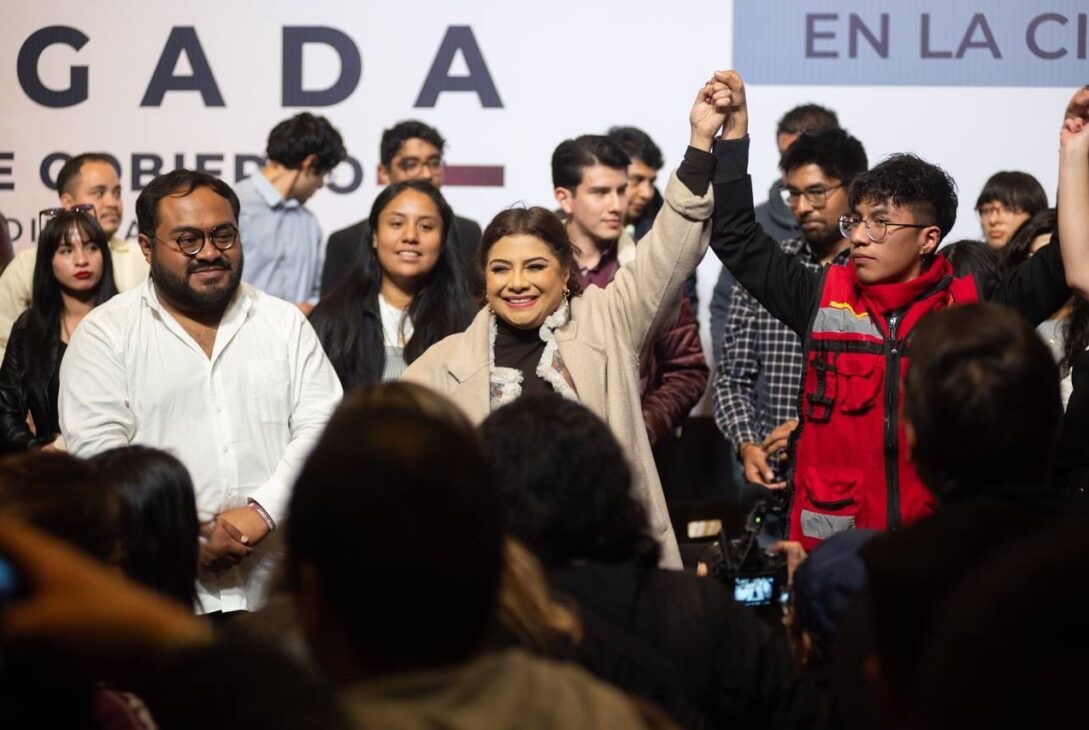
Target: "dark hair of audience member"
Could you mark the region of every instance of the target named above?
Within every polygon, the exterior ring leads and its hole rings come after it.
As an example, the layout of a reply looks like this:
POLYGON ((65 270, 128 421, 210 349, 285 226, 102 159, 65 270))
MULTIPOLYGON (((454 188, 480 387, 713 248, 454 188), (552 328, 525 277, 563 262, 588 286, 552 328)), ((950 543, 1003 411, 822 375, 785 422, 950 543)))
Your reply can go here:
POLYGON ((502 507, 493 475, 482 454, 478 437, 467 425, 423 414, 417 405, 401 405, 383 394, 392 384, 350 391, 336 410, 297 479, 290 503, 287 538, 288 571, 298 591, 306 575, 314 576, 318 594, 300 601, 316 601, 324 618, 310 626, 316 653, 331 644, 324 633, 333 622, 349 637, 351 651, 361 671, 377 674, 455 663, 473 656, 495 624, 503 547, 502 507))
POLYGON ((220 179, 206 173, 184 169, 179 169, 156 177, 144 187, 136 201, 136 210, 139 233, 153 239, 158 225, 158 203, 166 197, 186 197, 198 188, 206 187, 228 201, 237 220, 240 210, 240 203, 232 188, 220 179))
POLYGON ((102 162, 110 165, 120 177, 121 171, 117 161, 111 156, 100 153, 85 153, 69 158, 63 165, 57 175, 56 182, 56 188, 59 193, 64 194, 74 195, 81 170, 85 164, 95 162, 102 162))
POLYGON ((827 129, 838 128, 839 122, 837 114, 828 108, 815 104, 810 103, 794 107, 782 116, 777 124, 776 135, 799 134, 827 129))
POLYGON ((615 126, 609 129, 607 136, 618 144, 629 156, 633 160, 638 160, 654 170, 659 170, 664 166, 664 160, 661 150, 649 135, 639 128, 628 126, 615 126))
POLYGON ((1079 728, 1085 725, 1084 688, 1089 680, 1089 636, 1081 610, 1089 574, 1084 556, 1089 552, 1089 538, 1083 517, 1059 522, 999 551, 947 596, 920 663, 920 728, 1006 727, 1079 728))
POLYGON ((269 160, 278 163, 288 169, 299 169, 306 157, 316 155, 314 169, 319 174, 326 174, 335 168, 347 155, 342 136, 325 117, 303 112, 277 124, 270 133, 267 144, 266 153, 269 160))
MULTIPOLYGON (((385 365, 382 325, 376 305, 383 279, 383 271, 375 248, 368 242, 360 247, 354 265, 337 286, 319 302, 310 316, 310 320, 345 389, 380 382, 385 365), (374 309, 374 316, 364 313, 374 309)), ((409 365, 432 345, 447 336, 463 330, 470 322, 475 312, 464 266, 448 242, 454 216, 449 204, 431 183, 419 180, 407 180, 386 186, 373 202, 369 220, 371 232, 379 233, 381 212, 401 194, 411 190, 425 195, 434 203, 441 218, 443 241, 437 262, 417 290, 407 311, 413 327, 413 334, 404 346, 404 359, 409 365)))
POLYGON ((583 135, 573 139, 566 139, 557 146, 552 155, 551 164, 553 186, 557 188, 566 188, 574 194, 582 180, 584 168, 600 165, 626 172, 632 158, 616 140, 604 135, 583 135))
POLYGON ((951 308, 926 315, 914 332, 911 345, 912 362, 905 381, 904 417, 915 434, 911 453, 920 477, 940 500, 1002 484, 1037 485, 1052 472, 1062 417, 1058 371, 1048 348, 1032 327, 1014 311, 996 304, 984 303, 951 308), (955 444, 955 459, 949 452, 955 444))
POLYGON ((81 212, 64 211, 51 219, 42 230, 38 241, 32 280, 31 302, 27 313, 24 358, 27 389, 39 403, 51 403, 50 381, 56 373, 61 339, 61 319, 65 311, 60 286, 54 273, 53 260, 58 248, 69 241, 74 230, 84 242, 97 244, 102 256, 102 276, 94 296, 93 305, 97 306, 107 301, 117 293, 113 272, 112 260, 107 238, 95 219, 81 212))
POLYGON ((7 457, 0 461, 0 513, 20 519, 73 545, 85 553, 105 563, 114 564, 119 556, 118 544, 120 505, 117 490, 93 464, 62 453, 44 453, 36 451, 7 457))
POLYGON ((646 509, 631 495, 631 472, 621 448, 607 425, 582 405, 552 394, 524 396, 492 413, 480 427, 488 458, 496 472, 506 507, 509 533, 528 547, 548 569, 583 560, 617 564, 633 561, 648 568, 658 563, 660 549, 650 532, 646 509))
POLYGON ((1028 259, 1034 252, 1032 247, 1036 239, 1041 236, 1053 234, 1057 229, 1057 210, 1050 208, 1037 212, 1029 220, 1022 224, 1010 238, 1009 242, 1000 250, 1004 265, 1007 270, 1011 270, 1028 259))
POLYGON ((116 486, 120 497, 120 530, 121 566, 127 576, 187 606, 194 606, 197 602, 196 590, 199 524, 193 484, 186 468, 177 458, 161 450, 137 445, 112 449, 92 457, 91 462, 100 468, 104 478, 116 486))
POLYGON ((955 224, 958 201, 955 182, 943 169, 911 154, 893 154, 872 169, 859 175, 851 184, 848 195, 850 209, 856 209, 860 202, 879 204, 890 202, 897 206, 909 208, 914 214, 916 223, 923 225, 938 225, 944 238, 955 224))
POLYGON ((492 246, 501 239, 508 236, 526 235, 536 238, 545 244, 556 258, 562 268, 566 268, 569 274, 566 286, 571 296, 576 296, 583 290, 578 275, 579 268, 574 255, 574 250, 565 226, 553 212, 541 207, 535 206, 528 208, 512 208, 502 211, 494 217, 484 230, 478 250, 478 265, 481 271, 486 270, 488 259, 492 246))
POLYGON ((992 247, 981 241, 970 239, 963 239, 944 246, 938 250, 938 254, 948 258, 953 268, 954 276, 959 277, 975 275, 986 281, 993 281, 1001 278, 1002 270, 1001 254, 992 247))
POLYGON ((997 201, 1013 212, 1024 212, 1032 216, 1048 208, 1047 194, 1036 178, 1027 173, 1016 171, 1001 171, 991 176, 986 182, 976 202, 975 207, 977 211, 988 203, 997 201))
POLYGON ((811 164, 817 165, 826 176, 839 180, 844 187, 848 187, 854 178, 868 169, 867 157, 862 143, 844 130, 837 128, 832 128, 819 131, 803 133, 791 144, 783 154, 780 161, 780 169, 786 175, 800 167, 811 164))
POLYGON ((444 151, 446 141, 438 131, 433 127, 417 120, 406 120, 400 122, 388 129, 384 130, 380 142, 380 162, 382 166, 388 168, 404 143, 411 139, 420 139, 433 145, 441 155, 444 151))

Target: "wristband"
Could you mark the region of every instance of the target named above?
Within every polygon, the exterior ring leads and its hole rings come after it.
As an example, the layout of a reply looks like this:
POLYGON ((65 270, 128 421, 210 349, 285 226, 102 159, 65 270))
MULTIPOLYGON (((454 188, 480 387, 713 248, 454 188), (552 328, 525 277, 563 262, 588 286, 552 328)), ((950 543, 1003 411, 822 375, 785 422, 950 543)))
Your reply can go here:
POLYGON ((259 503, 252 499, 249 499, 247 506, 257 513, 258 515, 264 522, 270 531, 275 530, 275 522, 269 514, 259 503))

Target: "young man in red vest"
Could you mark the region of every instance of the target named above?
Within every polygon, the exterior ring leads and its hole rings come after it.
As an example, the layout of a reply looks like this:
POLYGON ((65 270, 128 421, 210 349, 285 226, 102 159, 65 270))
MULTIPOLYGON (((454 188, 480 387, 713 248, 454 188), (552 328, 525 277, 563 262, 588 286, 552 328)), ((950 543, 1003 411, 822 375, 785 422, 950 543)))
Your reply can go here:
MULTIPOLYGON (((851 262, 816 273, 806 270, 761 230, 753 216, 751 180, 746 173, 748 152, 747 115, 743 82, 733 71, 715 74, 718 83, 732 88, 734 108, 716 148, 715 216, 711 247, 736 278, 768 311, 802 337, 805 367, 799 398, 800 425, 792 437, 793 464, 787 479, 793 490, 789 536, 809 550, 834 533, 857 527, 894 529, 930 512, 934 501, 909 460, 901 415, 903 379, 909 364, 911 331, 926 313, 956 304, 988 299, 1011 306, 1036 325, 1058 310, 1074 288, 1080 295, 1089 289, 1089 249, 1082 241, 1054 245, 1045 255, 1037 254, 1000 282, 979 275, 956 278, 948 261, 934 253, 954 223, 958 203, 953 181, 943 170, 912 155, 894 155, 854 180, 849 190, 849 214, 841 218, 841 228, 852 247, 851 262)), ((1089 116, 1089 93, 1072 102, 1067 116, 1089 116)))

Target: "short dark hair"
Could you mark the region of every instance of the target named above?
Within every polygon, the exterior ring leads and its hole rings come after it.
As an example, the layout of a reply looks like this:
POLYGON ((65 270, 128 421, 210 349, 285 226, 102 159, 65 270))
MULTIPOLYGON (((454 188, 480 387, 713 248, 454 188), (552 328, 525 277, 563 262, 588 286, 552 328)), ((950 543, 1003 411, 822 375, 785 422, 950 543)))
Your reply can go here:
POLYGON ((582 405, 554 394, 526 395, 492 413, 479 427, 488 459, 496 473, 506 506, 509 534, 525 544, 548 567, 558 567, 580 559, 616 564, 635 560, 645 567, 656 566, 661 549, 651 534, 646 509, 631 494, 631 472, 622 448, 606 424, 582 405))
POLYGON ((1058 371, 1047 345, 1018 313, 992 302, 941 309, 926 316, 911 334, 911 365, 905 380, 904 417, 912 426, 916 436, 912 456, 921 479, 941 500, 1004 483, 1037 484, 1046 479, 1054 463, 1062 417, 1058 371))
POLYGON ((782 155, 780 162, 780 169, 785 175, 804 165, 816 164, 826 176, 839 180, 845 187, 849 186, 853 179, 868 169, 868 162, 863 144, 844 130, 836 128, 813 132, 806 132, 799 136, 782 155))
POLYGON ((32 451, 0 460, 0 513, 17 517, 75 546, 87 554, 103 562, 111 562, 117 557, 119 517, 119 501, 117 491, 92 464, 67 454, 32 451))
POLYGON ((154 235, 158 225, 158 204, 165 197, 184 197, 192 193, 196 188, 207 187, 230 203, 236 222, 240 212, 240 203, 238 197, 230 186, 221 180, 206 173, 184 169, 179 169, 154 178, 141 192, 136 202, 136 210, 139 232, 151 239, 154 235))
POLYGON ((121 566, 128 577, 190 607, 198 602, 196 590, 199 524, 193 483, 185 466, 175 457, 161 450, 144 446, 133 445, 109 450, 92 457, 91 461, 118 490, 120 499, 120 524, 121 566))
POLYGON ((302 112, 276 125, 269 135, 266 150, 268 159, 290 169, 299 169, 305 158, 311 155, 316 155, 315 171, 319 174, 326 174, 338 165, 347 155, 341 135, 325 117, 302 112))
POLYGON ((1047 208, 1036 213, 1019 227, 1010 238, 1007 244, 1000 250, 1003 263, 1007 270, 1013 269, 1028 259, 1031 254, 1030 249, 1033 242, 1039 235, 1052 234, 1057 230, 1057 211, 1053 208, 1047 208))
POLYGON ((569 273, 567 287, 571 296, 578 295, 583 289, 578 275, 579 269, 574 253, 574 249, 565 226, 554 213, 542 207, 535 206, 528 208, 513 208, 502 211, 488 224, 482 235, 478 250, 478 265, 481 272, 485 271, 491 248, 498 240, 506 236, 523 235, 533 236, 547 245, 560 264, 568 269, 569 273))
POLYGON ((565 140, 558 145, 552 156, 551 163, 553 187, 569 189, 573 193, 581 182, 584 168, 596 165, 601 165, 626 172, 631 159, 619 143, 607 136, 601 135, 583 135, 573 139, 565 140))
POLYGON ((969 239, 963 239, 944 246, 938 250, 938 254, 948 258, 953 268, 954 276, 959 277, 975 275, 984 281, 994 281, 1001 278, 1002 270, 1002 265, 1000 257, 993 247, 981 241, 969 239))
POLYGON ((1048 208, 1047 194, 1037 179, 1028 173, 1017 171, 1001 171, 991 176, 986 182, 976 202, 975 207, 977 211, 987 203, 995 201, 1002 203, 1005 207, 1025 212, 1032 216, 1048 208))
POLYGON ((921 223, 937 225, 943 237, 949 233, 955 223, 958 200, 955 181, 944 170, 912 154, 893 154, 872 169, 857 176, 849 188, 849 206, 854 210, 860 202, 882 203, 889 201, 898 206, 911 208, 921 223))
POLYGON ((68 159, 63 165, 57 175, 57 188, 58 194, 73 194, 83 166, 88 163, 95 162, 101 162, 109 164, 120 176, 121 170, 116 159, 107 154, 90 152, 77 155, 68 159))
POLYGON ((639 128, 628 126, 615 126, 609 129, 607 136, 619 144, 632 159, 641 161, 649 167, 655 170, 660 170, 664 164, 663 156, 659 147, 648 134, 639 128))
POLYGON ((410 403, 370 395, 377 387, 349 392, 336 410, 299 475, 291 497, 287 527, 288 568, 296 578, 300 564, 311 565, 319 577, 322 601, 345 627, 360 658, 378 669, 394 671, 463 661, 476 653, 495 622, 503 545, 502 507, 493 475, 484 458, 478 437, 471 429, 410 403))
POLYGON ((800 134, 839 127, 839 121, 836 113, 828 108, 812 103, 795 106, 781 117, 776 128, 776 135, 789 134, 800 134))
POLYGON ((380 162, 382 166, 388 169, 403 144, 412 138, 420 139, 431 144, 438 149, 440 154, 444 152, 446 141, 437 129, 418 120, 406 120, 397 123, 392 127, 383 131, 380 143, 380 162))

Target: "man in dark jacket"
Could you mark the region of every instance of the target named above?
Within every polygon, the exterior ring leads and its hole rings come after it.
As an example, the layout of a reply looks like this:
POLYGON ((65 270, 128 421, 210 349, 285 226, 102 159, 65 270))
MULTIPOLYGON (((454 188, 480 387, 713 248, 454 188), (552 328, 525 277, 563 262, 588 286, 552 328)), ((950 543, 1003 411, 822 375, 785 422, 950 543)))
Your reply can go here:
MULTIPOLYGON (((552 173, 556 198, 562 209, 565 225, 575 250, 580 279, 584 287, 592 284, 604 288, 610 283, 620 267, 634 260, 636 243, 623 227, 627 209, 629 155, 611 138, 598 135, 585 135, 562 142, 552 156, 552 173)), ((707 384, 709 372, 702 350, 695 316, 687 298, 682 296, 674 324, 659 334, 651 352, 644 353, 640 369, 642 410, 649 438, 653 445, 678 428, 701 397, 707 384)))
MULTIPOLYGON (((383 132, 380 148, 380 165, 376 179, 380 184, 387 185, 409 179, 425 180, 441 188, 443 180, 443 156, 445 140, 435 128, 417 120, 405 120, 383 132)), ((336 286, 351 267, 361 246, 370 245, 371 233, 368 219, 364 219, 331 235, 328 242, 321 282, 321 294, 326 294, 336 286)), ((474 292, 482 287, 481 277, 476 271, 475 255, 482 233, 479 224, 471 219, 455 216, 453 230, 446 232, 446 244, 453 246, 469 275, 474 292)))

